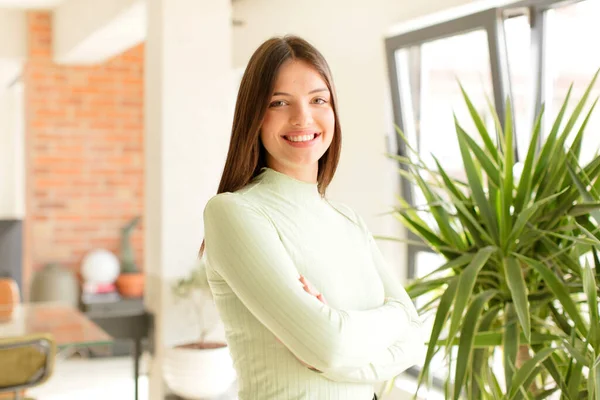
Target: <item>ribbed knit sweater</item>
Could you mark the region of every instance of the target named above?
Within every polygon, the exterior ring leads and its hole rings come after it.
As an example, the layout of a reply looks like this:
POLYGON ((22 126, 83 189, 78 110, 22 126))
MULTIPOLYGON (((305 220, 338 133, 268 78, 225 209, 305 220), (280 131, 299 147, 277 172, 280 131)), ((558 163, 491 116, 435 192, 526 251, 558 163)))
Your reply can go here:
POLYGON ((316 184, 302 182, 266 167, 253 182, 237 192, 217 195, 209 201, 204 211, 206 273, 217 309, 222 319, 238 378, 239 400, 292 400, 297 399, 372 400, 374 391, 373 383, 390 379, 415 364, 422 362, 425 347, 421 321, 407 293, 391 273, 373 238, 362 219, 348 207, 328 200, 320 195, 316 184), (327 305, 305 291, 298 279, 301 273, 326 297, 327 305))

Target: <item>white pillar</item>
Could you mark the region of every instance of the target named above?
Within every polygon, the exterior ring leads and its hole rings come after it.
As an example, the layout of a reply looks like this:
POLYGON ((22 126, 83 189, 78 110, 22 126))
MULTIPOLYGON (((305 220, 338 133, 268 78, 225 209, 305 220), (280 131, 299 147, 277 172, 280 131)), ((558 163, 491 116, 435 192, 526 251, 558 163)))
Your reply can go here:
POLYGON ((231 0, 148 0, 148 32, 146 46, 145 138, 146 148, 145 216, 146 304, 155 316, 156 332, 155 355, 150 373, 150 399, 164 399, 164 391, 161 373, 163 352, 165 348, 183 340, 179 327, 190 322, 178 312, 171 296, 170 286, 175 279, 187 273, 195 259, 203 237, 202 211, 206 203, 216 192, 225 157, 230 134, 233 100, 231 87, 233 80, 231 60, 231 0))

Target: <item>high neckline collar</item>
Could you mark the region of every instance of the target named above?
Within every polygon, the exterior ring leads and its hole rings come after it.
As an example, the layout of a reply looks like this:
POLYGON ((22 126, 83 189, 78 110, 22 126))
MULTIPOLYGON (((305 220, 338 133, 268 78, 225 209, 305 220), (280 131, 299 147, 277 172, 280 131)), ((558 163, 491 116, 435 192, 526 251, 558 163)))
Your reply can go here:
POLYGON ((320 200, 322 196, 319 192, 317 183, 311 183, 302 181, 268 167, 264 167, 256 178, 260 182, 267 184, 280 194, 293 196, 294 198, 301 199, 315 199, 320 200))

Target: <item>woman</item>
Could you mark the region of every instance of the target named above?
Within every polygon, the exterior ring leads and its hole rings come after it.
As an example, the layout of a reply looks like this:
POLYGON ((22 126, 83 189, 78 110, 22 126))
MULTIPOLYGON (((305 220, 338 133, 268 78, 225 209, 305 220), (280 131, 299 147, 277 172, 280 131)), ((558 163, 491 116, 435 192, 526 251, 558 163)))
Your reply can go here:
POLYGON ((239 89, 229 150, 218 194, 208 202, 204 214, 206 272, 216 305, 225 326, 227 339, 238 376, 239 400, 311 399, 369 400, 373 398, 374 383, 392 378, 421 360, 424 347, 419 317, 406 292, 387 270, 384 260, 362 219, 349 208, 326 199, 325 192, 336 170, 341 148, 341 130, 337 115, 335 91, 327 63, 316 49, 300 38, 288 36, 268 40, 257 49, 249 62, 239 89))

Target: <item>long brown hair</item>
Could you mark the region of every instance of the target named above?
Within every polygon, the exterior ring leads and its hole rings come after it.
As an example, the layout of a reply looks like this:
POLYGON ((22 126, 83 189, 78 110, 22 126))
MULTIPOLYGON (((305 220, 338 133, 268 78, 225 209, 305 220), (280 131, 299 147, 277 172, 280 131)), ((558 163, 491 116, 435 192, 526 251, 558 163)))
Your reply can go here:
MULTIPOLYGON (((338 117, 336 92, 329 66, 321 53, 312 45, 300 37, 290 35, 282 37, 275 37, 266 41, 255 51, 250 60, 242 78, 237 98, 229 148, 223 172, 217 193, 234 192, 249 184, 260 172, 266 166, 266 151, 260 139, 260 129, 272 94, 279 69, 288 60, 304 61, 313 67, 321 75, 331 94, 331 106, 334 112, 335 124, 331 145, 318 162, 317 186, 319 191, 323 197, 327 188, 333 178, 339 161, 341 150, 341 129, 338 117)), ((200 252, 202 256, 205 244, 203 240, 200 252)))

